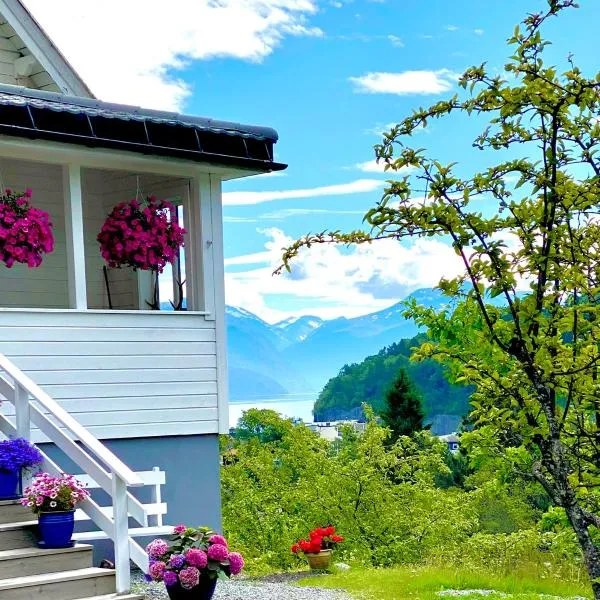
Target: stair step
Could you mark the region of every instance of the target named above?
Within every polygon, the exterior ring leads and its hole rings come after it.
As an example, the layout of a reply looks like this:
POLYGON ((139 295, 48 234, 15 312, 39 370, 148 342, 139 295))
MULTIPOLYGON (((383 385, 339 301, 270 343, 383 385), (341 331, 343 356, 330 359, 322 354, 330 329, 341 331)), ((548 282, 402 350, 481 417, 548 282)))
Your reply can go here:
POLYGON ((0 551, 0 579, 12 577, 16 573, 34 575, 86 568, 92 566, 92 553, 93 549, 92 545, 79 544, 70 548, 58 549, 42 549, 35 547, 23 548, 0 551))
POLYGON ((84 598, 79 598, 75 600, 144 600, 144 596, 135 594, 120 595, 116 594, 108 594, 110 595, 94 596, 92 597, 88 596, 84 598))
POLYGON ((0 551, 5 550, 10 550, 20 548, 25 548, 35 546, 36 542, 37 520, 30 520, 11 523, 0 524, 0 551))
POLYGON ((18 522, 25 521, 31 518, 32 513, 30 508, 21 505, 18 500, 2 500, 0 503, 0 523, 4 524, 5 523, 18 522))
POLYGON ((87 599, 114 594, 116 587, 114 570, 89 567, 88 568, 36 575, 31 575, 0 580, 0 599, 5 600, 64 600, 87 599))

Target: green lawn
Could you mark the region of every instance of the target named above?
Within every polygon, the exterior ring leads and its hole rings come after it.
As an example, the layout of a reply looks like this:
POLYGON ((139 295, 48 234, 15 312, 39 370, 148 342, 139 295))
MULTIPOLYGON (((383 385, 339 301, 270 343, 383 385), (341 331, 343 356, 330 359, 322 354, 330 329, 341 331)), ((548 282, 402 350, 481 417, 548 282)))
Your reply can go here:
MULTIPOLYGON (((511 595, 513 599, 524 600, 537 599, 542 595, 558 596, 567 598, 578 596, 592 597, 590 588, 583 584, 572 583, 551 579, 543 579, 525 576, 512 576, 502 577, 465 570, 445 569, 430 567, 410 568, 399 568, 374 570, 352 569, 347 572, 311 577, 302 580, 298 585, 343 589, 349 592, 359 600, 401 600, 408 599, 431 600, 440 600, 452 597, 435 595, 438 591, 451 589, 464 590, 479 589, 492 590, 511 595)), ((498 594, 485 596, 491 600, 502 596, 498 594)), ((473 599, 477 596, 466 596, 473 599)))

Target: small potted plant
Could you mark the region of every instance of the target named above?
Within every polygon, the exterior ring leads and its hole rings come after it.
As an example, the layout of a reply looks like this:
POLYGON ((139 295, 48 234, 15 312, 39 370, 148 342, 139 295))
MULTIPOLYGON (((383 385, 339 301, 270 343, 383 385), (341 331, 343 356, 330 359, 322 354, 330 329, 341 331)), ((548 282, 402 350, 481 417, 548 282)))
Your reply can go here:
POLYGON ((174 528, 173 537, 170 544, 161 539, 153 540, 146 548, 150 562, 147 579, 164 582, 170 600, 210 600, 214 593, 218 579, 231 577, 240 573, 244 565, 242 554, 235 552, 230 552, 225 538, 206 527, 193 528, 180 525, 174 528))
POLYGON ((324 570, 328 569, 331 563, 332 555, 333 550, 337 544, 344 541, 344 538, 336 534, 336 529, 332 525, 324 528, 317 528, 310 531, 308 540, 302 539, 291 547, 292 552, 296 554, 303 553, 307 559, 309 565, 312 570, 324 570))
POLYGON ((39 532, 41 540, 40 545, 47 548, 63 548, 68 547, 72 544, 71 539, 74 528, 74 518, 75 508, 78 503, 89 497, 89 492, 85 489, 85 485, 71 475, 63 474, 57 478, 46 473, 42 473, 35 476, 33 482, 24 491, 24 496, 21 502, 24 506, 30 507, 34 513, 38 515, 39 532))
POLYGON ((30 469, 43 462, 43 457, 37 448, 26 440, 21 438, 5 440, 0 442, 0 499, 13 499, 17 497, 17 489, 19 485, 22 471, 25 469, 30 469))

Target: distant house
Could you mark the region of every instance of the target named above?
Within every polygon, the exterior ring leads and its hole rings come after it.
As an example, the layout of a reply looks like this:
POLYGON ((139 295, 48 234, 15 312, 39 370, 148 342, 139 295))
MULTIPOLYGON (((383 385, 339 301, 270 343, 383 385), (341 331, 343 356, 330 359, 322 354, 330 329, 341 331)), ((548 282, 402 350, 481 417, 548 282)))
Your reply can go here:
POLYGON ((168 504, 167 522, 220 527, 219 434, 229 432, 225 322, 223 237, 221 188, 224 181, 285 169, 273 157, 278 135, 273 129, 98 101, 19 0, 0 0, 0 190, 32 191, 33 206, 50 214, 56 243, 39 268, 0 265, 0 399, 4 398, 0 429, 6 435, 20 435, 41 443, 48 459, 45 469, 89 474, 107 493, 115 514, 89 501, 82 508, 116 544, 117 592, 129 590, 129 558, 144 569, 145 553, 128 532, 128 517, 135 518, 153 535, 147 515, 130 489, 143 484, 135 473, 158 467, 167 474, 162 501, 168 504), (150 271, 106 267, 95 239, 113 206, 148 194, 169 200, 187 232, 183 251, 161 277, 176 293, 183 280, 188 311, 149 310, 158 288, 150 271))
POLYGON ((341 437, 341 428, 345 425, 349 425, 357 432, 364 432, 367 424, 365 422, 353 420, 350 421, 313 422, 306 424, 308 428, 317 433, 323 438, 329 441, 334 441, 341 437))
POLYGON ((449 451, 454 453, 459 451, 460 447, 460 441, 458 436, 455 432, 447 435, 439 436, 438 439, 446 443, 449 451))

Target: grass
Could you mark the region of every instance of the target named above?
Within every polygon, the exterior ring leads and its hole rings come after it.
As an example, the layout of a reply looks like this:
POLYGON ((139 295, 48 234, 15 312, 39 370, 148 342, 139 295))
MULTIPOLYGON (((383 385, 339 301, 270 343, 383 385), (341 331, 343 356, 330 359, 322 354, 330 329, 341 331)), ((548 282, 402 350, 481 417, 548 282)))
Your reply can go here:
MULTIPOLYGON (((513 600, 537 600, 542 595, 568 598, 578 596, 591 597, 591 589, 582 583, 568 582, 550 578, 541 578, 530 575, 499 576, 462 569, 448 569, 433 567, 400 567, 387 569, 370 570, 358 568, 344 572, 305 578, 297 585, 339 589, 347 590, 353 597, 363 600, 440 600, 451 597, 437 596, 436 592, 443 590, 494 590, 500 593, 486 596, 490 600, 505 597, 501 594, 510 594, 513 600)), ((483 596, 471 595, 466 598, 482 598, 483 596)))

